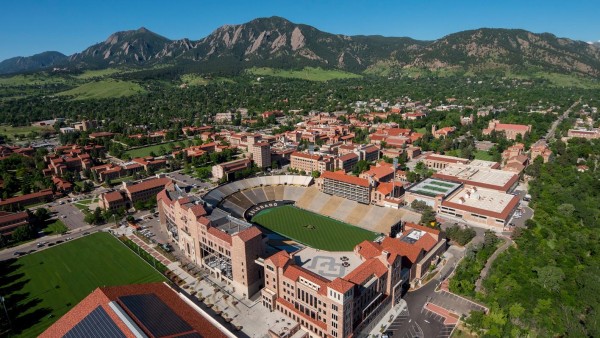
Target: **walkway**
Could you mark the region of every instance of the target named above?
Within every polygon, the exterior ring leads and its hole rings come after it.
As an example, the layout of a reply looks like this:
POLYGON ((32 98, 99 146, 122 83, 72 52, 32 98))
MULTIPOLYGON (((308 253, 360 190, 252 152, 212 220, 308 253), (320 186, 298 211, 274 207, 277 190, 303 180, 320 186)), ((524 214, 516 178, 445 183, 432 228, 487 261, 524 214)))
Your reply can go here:
POLYGON ((481 271, 480 275, 475 284, 475 292, 482 292, 482 281, 486 278, 493 263, 498 256, 509 248, 513 243, 512 239, 506 238, 505 243, 496 250, 490 257, 487 261, 484 267, 481 271))

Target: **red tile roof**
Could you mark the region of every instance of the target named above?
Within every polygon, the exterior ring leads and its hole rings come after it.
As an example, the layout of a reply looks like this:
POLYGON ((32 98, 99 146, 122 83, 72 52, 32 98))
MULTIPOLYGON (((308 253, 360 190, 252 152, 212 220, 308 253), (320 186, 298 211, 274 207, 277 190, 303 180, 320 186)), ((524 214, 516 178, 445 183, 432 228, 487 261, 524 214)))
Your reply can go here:
POLYGON ((365 240, 357 245, 358 247, 358 254, 362 256, 363 258, 367 259, 380 255, 382 250, 381 246, 377 243, 365 240))
POLYGON ((346 162, 345 161, 356 159, 358 158, 358 155, 354 153, 349 153, 342 156, 338 157, 338 160, 346 162))
POLYGON ((282 250, 271 256, 266 259, 267 261, 271 261, 275 267, 284 267, 290 260, 289 254, 285 251, 282 250))
POLYGON ((252 227, 247 228, 240 232, 236 234, 243 242, 246 242, 258 236, 261 236, 261 232, 256 226, 252 226, 252 227))
POLYGON ((171 182, 170 178, 164 177, 162 178, 157 178, 145 181, 142 182, 131 186, 125 187, 127 188, 125 189, 129 191, 129 193, 134 193, 146 190, 165 186, 169 183, 171 182))
POLYGON ((119 191, 115 191, 111 192, 103 194, 103 198, 109 203, 120 201, 124 200, 123 199, 123 197, 119 191))
POLYGON ((349 290, 354 287, 354 284, 350 282, 340 278, 335 279, 329 283, 328 287, 334 290, 343 294, 347 292, 349 290))
POLYGON ((213 227, 209 227, 207 231, 208 231, 208 233, 221 240, 226 242, 231 245, 232 241, 232 239, 230 235, 220 230, 213 227))
POLYGON ((369 187, 369 182, 367 179, 346 175, 342 170, 334 172, 325 171, 321 176, 325 179, 329 179, 343 182, 351 184, 365 187, 369 187))
MULTIPOLYGON (((109 305, 110 302, 115 302, 119 304, 130 317, 140 328, 144 329, 143 323, 138 320, 118 298, 130 295, 152 294, 159 298, 162 302, 179 316, 183 320, 189 324, 195 332, 204 337, 226 338, 227 336, 216 327, 206 318, 180 298, 176 292, 163 283, 152 283, 150 284, 143 284, 98 288, 45 331, 40 337, 62 337, 68 332, 98 306, 103 308, 112 320, 127 337, 134 337, 133 333, 129 330, 127 326, 116 314, 109 305)), ((151 337, 150 332, 144 332, 151 337)))
POLYGON ((373 276, 381 277, 389 271, 383 264, 379 258, 375 257, 371 258, 364 262, 343 278, 355 284, 362 284, 368 279, 373 276))
POLYGON ((311 155, 307 153, 304 153, 296 151, 291 154, 292 157, 298 157, 308 159, 317 160, 321 159, 321 156, 319 155, 311 155))

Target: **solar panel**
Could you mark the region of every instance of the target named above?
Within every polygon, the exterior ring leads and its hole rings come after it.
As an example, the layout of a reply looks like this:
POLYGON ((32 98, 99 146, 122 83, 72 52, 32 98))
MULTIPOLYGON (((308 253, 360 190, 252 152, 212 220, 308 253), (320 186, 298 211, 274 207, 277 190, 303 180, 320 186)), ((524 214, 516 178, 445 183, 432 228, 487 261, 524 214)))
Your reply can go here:
POLYGON ((147 329, 152 336, 156 337, 160 337, 178 335, 184 333, 192 333, 194 330, 188 323, 181 318, 158 297, 154 294, 140 294, 138 295, 130 295, 118 297, 120 301, 139 323, 147 329))
POLYGON ((126 338, 126 337, 102 307, 98 306, 76 325, 64 335, 64 338, 126 338))

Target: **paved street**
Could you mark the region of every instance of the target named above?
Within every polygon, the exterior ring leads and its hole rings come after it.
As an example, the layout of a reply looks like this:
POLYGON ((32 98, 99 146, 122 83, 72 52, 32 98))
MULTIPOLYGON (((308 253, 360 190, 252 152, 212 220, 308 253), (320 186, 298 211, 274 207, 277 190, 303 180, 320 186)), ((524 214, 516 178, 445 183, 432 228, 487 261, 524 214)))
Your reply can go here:
POLYGON ((168 173, 167 175, 176 181, 182 187, 192 186, 196 185, 200 189, 210 189, 213 185, 210 183, 203 182, 202 180, 193 177, 189 175, 185 174, 180 171, 176 172, 168 173))
MULTIPOLYGON (((455 267, 457 262, 461 259, 464 253, 464 249, 452 246, 447 251, 445 255, 447 262, 442 268, 439 274, 424 286, 414 291, 410 291, 403 297, 407 304, 407 309, 400 314, 389 326, 387 331, 391 332, 394 337, 448 337, 454 325, 445 325, 442 316, 437 316, 428 311, 423 308, 428 301, 434 303, 439 293, 435 292, 438 285, 452 272, 455 267)), ((450 303, 451 306, 458 307, 459 300, 450 303)))

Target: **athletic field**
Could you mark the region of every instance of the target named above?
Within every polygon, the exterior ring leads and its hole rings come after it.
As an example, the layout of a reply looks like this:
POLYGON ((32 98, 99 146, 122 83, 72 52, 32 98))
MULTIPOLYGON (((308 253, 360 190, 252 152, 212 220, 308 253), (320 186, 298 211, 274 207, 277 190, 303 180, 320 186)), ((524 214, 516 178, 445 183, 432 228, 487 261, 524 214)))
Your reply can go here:
POLYGON ((272 231, 313 248, 331 251, 352 251, 357 244, 365 240, 372 240, 376 238, 378 234, 330 218, 288 205, 264 210, 260 212, 252 218, 252 221, 272 231))
POLYGON ((0 262, 0 295, 4 296, 7 309, 18 337, 33 337, 37 336, 95 289, 100 286, 106 286, 163 281, 166 280, 149 265, 111 235, 106 233, 98 233, 74 240, 24 257, 0 262))

